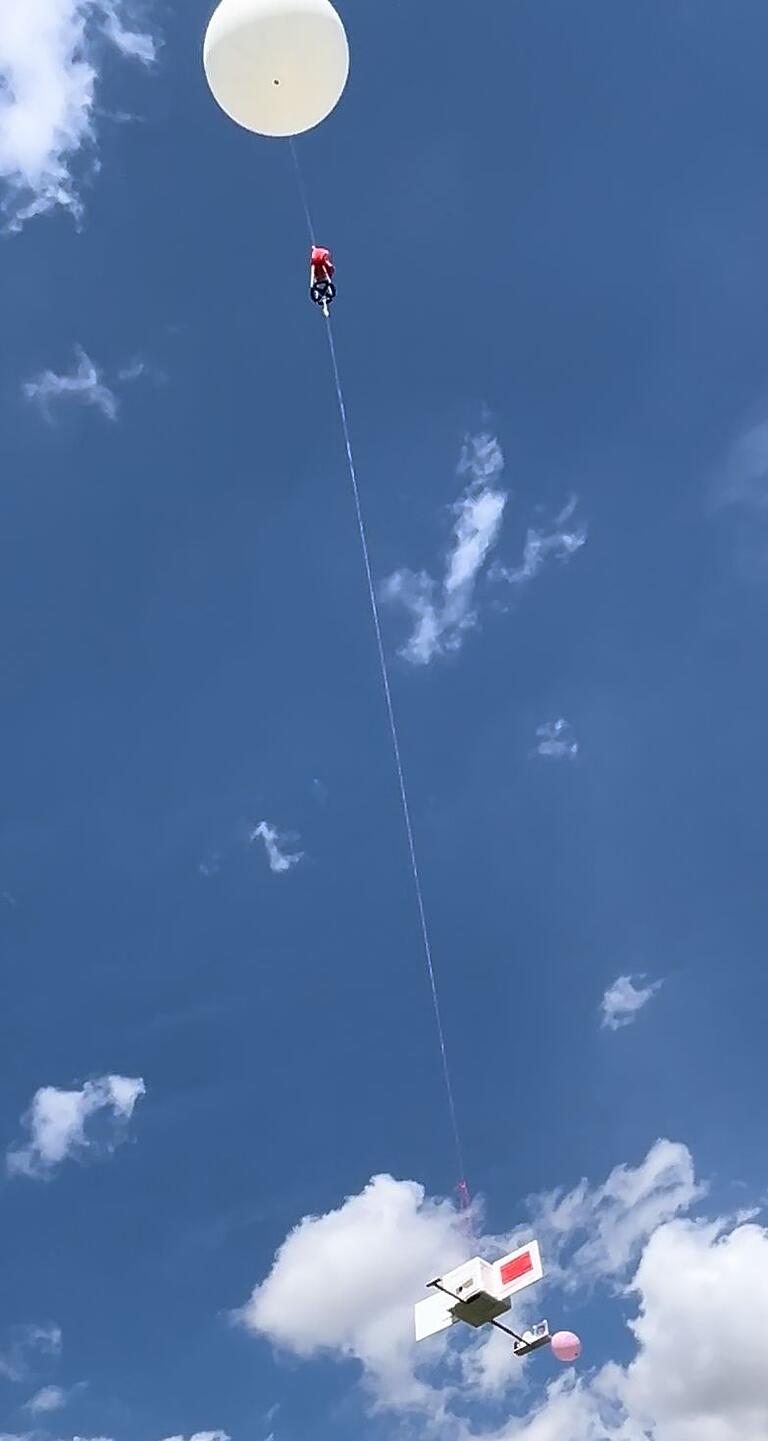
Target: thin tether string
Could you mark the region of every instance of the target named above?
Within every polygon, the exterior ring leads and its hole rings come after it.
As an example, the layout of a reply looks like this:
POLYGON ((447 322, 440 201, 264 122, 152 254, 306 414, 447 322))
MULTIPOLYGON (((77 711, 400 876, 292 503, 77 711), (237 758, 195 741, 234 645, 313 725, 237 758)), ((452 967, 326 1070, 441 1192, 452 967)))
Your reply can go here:
POLYGON ((299 162, 295 138, 290 136, 289 143, 297 184, 310 238, 311 244, 315 246, 315 233, 305 185, 299 162))
MULTIPOLYGON (((468 1209, 470 1198, 464 1170, 463 1153, 449 1064, 428 924, 423 895, 408 794, 374 581, 347 413, 330 316, 326 311, 326 330, 335 388, 347 459, 375 637, 397 778, 424 953, 436 1025, 453 1140, 459 1173, 458 1190, 462 1208, 468 1209)), ((295 142, 291 137, 290 146, 300 196, 311 241, 315 243, 314 227, 298 158, 295 142)))

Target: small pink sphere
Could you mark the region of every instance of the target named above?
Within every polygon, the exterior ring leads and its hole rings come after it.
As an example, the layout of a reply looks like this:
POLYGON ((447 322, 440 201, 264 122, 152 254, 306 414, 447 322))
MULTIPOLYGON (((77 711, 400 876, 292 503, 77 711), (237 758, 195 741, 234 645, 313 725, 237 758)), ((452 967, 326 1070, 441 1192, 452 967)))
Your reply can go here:
POLYGON ((557 1360, 564 1363, 572 1363, 580 1356, 582 1348, 580 1338, 571 1331, 558 1331, 551 1337, 551 1348, 554 1355, 557 1360))

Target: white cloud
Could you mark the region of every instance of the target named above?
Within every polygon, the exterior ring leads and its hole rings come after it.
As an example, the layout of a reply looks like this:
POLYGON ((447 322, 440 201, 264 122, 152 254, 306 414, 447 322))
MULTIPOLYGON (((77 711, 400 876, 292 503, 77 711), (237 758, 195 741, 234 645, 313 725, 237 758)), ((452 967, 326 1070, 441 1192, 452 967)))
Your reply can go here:
POLYGON ((514 585, 524 585, 536 578, 549 559, 564 562, 584 546, 587 539, 587 527, 582 523, 572 524, 578 502, 574 496, 558 515, 550 529, 528 528, 522 562, 516 567, 493 566, 492 578, 503 580, 514 585))
POLYGON ((260 839, 264 845, 270 868, 275 873, 285 873, 300 862, 303 857, 303 852, 290 853, 280 848, 288 838, 283 836, 267 821, 262 821, 250 831, 249 838, 250 843, 260 839))
POLYGON ((73 1397, 87 1388, 87 1382, 79 1382, 69 1388, 65 1389, 57 1385, 45 1385, 38 1391, 24 1404, 23 1409, 37 1416, 49 1414, 62 1409, 68 1404, 73 1397))
POLYGON ((601 1024, 605 1028, 616 1030, 632 1023, 639 1012, 658 991, 663 983, 659 981, 651 983, 646 986, 636 986, 630 976, 620 976, 607 989, 601 1001, 602 1020, 601 1024))
POLYGON ((26 220, 60 206, 79 218, 82 211, 74 165, 81 152, 95 143, 94 102, 98 80, 99 40, 114 47, 124 56, 149 64, 156 58, 156 42, 150 34, 131 28, 126 18, 132 13, 129 0, 26 0, 22 3, 5 2, 0 9, 0 181, 6 181, 6 207, 13 228, 19 229, 26 220))
POLYGON ((61 1387, 54 1385, 47 1385, 34 1394, 24 1405, 24 1409, 35 1415, 50 1413, 62 1409, 67 1403, 67 1392, 61 1387))
POLYGON ((25 399, 38 404, 47 418, 51 418, 50 403, 54 400, 73 399, 95 407, 109 420, 116 421, 118 410, 118 401, 114 392, 104 383, 102 374, 84 350, 77 347, 78 363, 72 372, 57 373, 51 370, 44 371, 22 386, 25 399))
POLYGON ((440 584, 425 572, 416 573, 403 569, 390 576, 382 588, 382 599, 403 604, 415 622, 413 631, 401 653, 414 664, 426 665, 437 655, 460 649, 466 631, 476 623, 474 595, 477 582, 500 532, 507 495, 497 484, 505 464, 497 439, 483 434, 467 439, 458 472, 470 478, 463 494, 452 509, 455 517, 452 545, 445 557, 445 576, 440 584))
POLYGON ((697 1223, 681 1218, 662 1227, 652 1236, 644 1252, 630 1289, 639 1299, 639 1313, 629 1325, 638 1345, 638 1354, 616 1381, 616 1392, 628 1414, 646 1426, 653 1441, 764 1441, 768 1433, 768 1387, 766 1383, 765 1338, 768 1333, 768 1231, 757 1224, 697 1223))
MULTIPOLYGON (((195 1432, 188 1439, 188 1441, 231 1441, 228 1434, 222 1430, 195 1432)), ((164 1441, 187 1441, 183 1435, 177 1435, 172 1437, 164 1438, 164 1441)))
MULTIPOLYGON (((74 401, 94 407, 108 420, 116 421, 120 403, 116 392, 105 380, 102 372, 81 346, 76 346, 77 363, 72 371, 59 373, 49 369, 42 372, 25 383, 22 388, 25 399, 39 406, 46 419, 52 420, 51 402, 64 401, 74 401)), ((118 372, 117 379, 124 384, 133 382, 150 373, 149 368, 144 361, 134 361, 118 372)))
POLYGON ((547 1391, 542 1405, 526 1420, 515 1420, 498 1433, 484 1435, 481 1441, 764 1441, 768 1433, 768 1390, 765 1379, 765 1336, 768 1331, 768 1230, 758 1225, 718 1221, 707 1223, 680 1218, 658 1226, 646 1244, 635 1275, 625 1294, 637 1298, 638 1312, 628 1323, 637 1349, 626 1368, 610 1362, 590 1377, 569 1376, 547 1391))
POLYGON ((49 1086, 38 1090, 24 1119, 29 1135, 27 1144, 9 1149, 7 1156, 7 1169, 10 1174, 45 1179, 68 1157, 89 1148, 93 1144, 86 1132, 86 1123, 100 1111, 110 1113, 111 1135, 107 1145, 111 1147, 131 1117, 136 1101, 145 1094, 144 1082, 139 1078, 129 1078, 116 1075, 107 1075, 96 1080, 86 1082, 81 1089, 68 1091, 49 1086))
POLYGON ((137 60, 146 65, 152 65, 157 57, 157 41, 150 33, 134 30, 123 23, 120 6, 115 4, 105 4, 100 0, 103 16, 103 30, 106 37, 125 58, 137 60))
POLYGON ((22 1324, 11 1328, 6 1344, 0 1352, 0 1375, 9 1381, 20 1382, 28 1376, 36 1359, 41 1356, 46 1357, 58 1356, 61 1352, 62 1334, 60 1327, 56 1325, 22 1324))
POLYGON ((464 1220, 449 1201, 429 1200, 419 1184, 382 1175, 373 1178, 361 1193, 348 1198, 338 1209, 320 1217, 305 1217, 282 1244, 268 1277, 257 1287, 237 1317, 248 1329, 269 1339, 275 1346, 305 1358, 327 1353, 359 1360, 369 1388, 378 1401, 391 1407, 412 1406, 433 1399, 433 1392, 415 1376, 412 1309, 430 1279, 465 1257, 468 1243, 464 1220))
POLYGON ((575 758, 579 750, 579 745, 569 722, 562 717, 556 720, 544 723, 538 727, 536 732, 537 744, 534 754, 544 758, 556 759, 575 758))
POLYGON ((623 1276, 648 1238, 660 1224, 689 1209, 704 1193, 696 1181, 692 1156, 686 1146, 660 1138, 637 1167, 618 1165, 601 1185, 592 1188, 585 1179, 569 1192, 555 1191, 532 1198, 531 1206, 542 1242, 551 1258, 562 1257, 562 1283, 570 1290, 623 1276))

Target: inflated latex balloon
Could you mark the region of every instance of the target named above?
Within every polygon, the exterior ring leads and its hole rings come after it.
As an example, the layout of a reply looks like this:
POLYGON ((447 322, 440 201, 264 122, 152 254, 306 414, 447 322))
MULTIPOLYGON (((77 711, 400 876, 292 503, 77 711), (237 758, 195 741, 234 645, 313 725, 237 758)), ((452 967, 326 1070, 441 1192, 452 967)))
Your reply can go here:
POLYGON ((556 1359, 564 1363, 572 1363, 580 1356, 582 1347, 580 1339, 571 1331, 561 1331, 552 1335, 551 1342, 551 1349, 556 1359))
POLYGON ((204 42, 203 62, 208 83, 216 101, 230 118, 249 131, 272 137, 297 135, 321 123, 332 112, 344 89, 349 71, 349 49, 343 23, 329 0, 221 0, 209 23, 204 42))

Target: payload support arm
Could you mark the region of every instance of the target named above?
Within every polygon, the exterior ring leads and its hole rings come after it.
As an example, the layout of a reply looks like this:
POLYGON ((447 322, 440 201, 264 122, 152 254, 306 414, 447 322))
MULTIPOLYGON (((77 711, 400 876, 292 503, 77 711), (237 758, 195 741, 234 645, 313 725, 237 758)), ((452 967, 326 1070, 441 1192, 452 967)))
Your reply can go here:
POLYGON ((461 1321, 475 1328, 490 1324, 510 1335, 519 1347, 529 1347, 529 1340, 502 1324, 498 1318, 509 1311, 511 1295, 541 1279, 543 1272, 538 1244, 534 1241, 493 1264, 477 1257, 430 1283, 428 1288, 438 1293, 418 1303, 415 1308, 415 1331, 417 1340, 424 1339, 461 1321))

